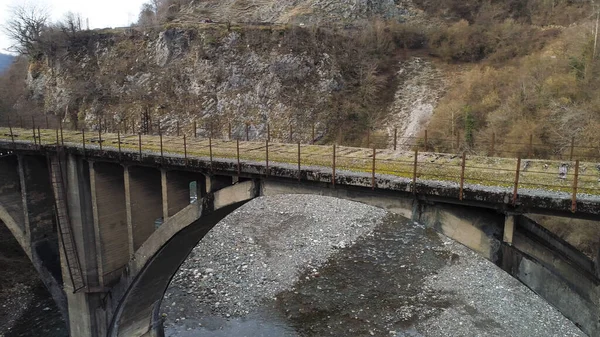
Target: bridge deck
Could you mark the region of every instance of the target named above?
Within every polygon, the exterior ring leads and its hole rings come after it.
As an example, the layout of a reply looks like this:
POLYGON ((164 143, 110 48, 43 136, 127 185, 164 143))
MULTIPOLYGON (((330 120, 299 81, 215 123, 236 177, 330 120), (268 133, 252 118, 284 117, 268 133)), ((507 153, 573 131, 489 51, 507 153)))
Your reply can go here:
POLYGON ((564 162, 548 160, 521 160, 519 167, 517 158, 487 157, 466 155, 465 160, 457 154, 419 153, 415 159, 415 152, 345 147, 336 147, 334 164, 334 146, 258 142, 250 141, 203 139, 168 136, 162 136, 152 135, 125 135, 110 133, 71 131, 41 130, 35 140, 33 130, 14 128, 0 128, 0 139, 6 148, 20 144, 52 146, 60 145, 93 151, 100 149, 100 141, 104 150, 160 155, 166 157, 202 158, 206 161, 224 159, 234 162, 253 162, 272 167, 277 163, 296 168, 318 167, 324 170, 342 172, 352 172, 372 178, 372 183, 376 184, 375 177, 388 176, 405 178, 411 181, 429 181, 446 183, 460 189, 460 194, 469 186, 480 186, 484 188, 498 188, 518 194, 528 191, 550 195, 555 194, 561 199, 572 198, 575 212, 577 200, 582 198, 593 199, 600 195, 600 164, 585 162, 579 163, 579 170, 574 170, 575 162, 564 162), (561 166, 568 169, 562 178, 559 174, 561 166))

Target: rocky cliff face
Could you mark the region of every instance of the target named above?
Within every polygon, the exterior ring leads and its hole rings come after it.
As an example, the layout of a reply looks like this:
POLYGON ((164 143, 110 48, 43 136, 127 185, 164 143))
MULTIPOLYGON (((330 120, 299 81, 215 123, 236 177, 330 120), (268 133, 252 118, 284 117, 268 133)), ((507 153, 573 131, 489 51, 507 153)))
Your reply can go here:
POLYGON ((199 31, 176 29, 169 29, 161 32, 96 36, 90 45, 48 67, 30 73, 29 84, 38 99, 43 99, 46 109, 61 114, 66 111, 65 119, 73 123, 85 121, 93 126, 99 117, 120 123, 139 123, 142 112, 148 112, 166 128, 173 128, 177 120, 183 125, 191 125, 192 120, 200 121, 201 132, 221 132, 227 123, 240 127, 248 121, 257 126, 270 122, 306 124, 320 114, 334 91, 340 90, 345 85, 339 62, 325 47, 314 49, 304 44, 304 37, 287 37, 276 32, 263 31, 243 32, 212 30, 199 31), (302 44, 295 39, 303 39, 302 44))
POLYGON ((281 0, 277 1, 267 0, 208 0, 206 1, 195 1, 183 8, 181 20, 200 17, 209 18, 214 21, 255 22, 272 22, 281 23, 298 22, 304 23, 327 22, 335 21, 339 23, 349 23, 372 17, 385 18, 394 18, 401 19, 415 11, 410 1, 402 0, 281 0))
POLYGON ((35 97, 44 104, 45 110, 64 117, 64 122, 78 128, 84 123, 95 128, 100 118, 113 125, 141 127, 143 116, 148 115, 155 126, 159 123, 164 131, 174 131, 178 122, 186 132, 191 132, 192 121, 197 121, 199 135, 223 136, 231 123, 234 135, 245 135, 246 123, 251 125, 251 137, 263 134, 269 122, 274 138, 287 139, 290 125, 295 129, 295 138, 308 138, 313 124, 324 134, 333 129, 329 137, 341 137, 355 144, 360 144, 360 134, 367 126, 376 127, 393 104, 401 58, 392 40, 384 38, 384 28, 373 27, 367 32, 300 27, 266 26, 230 26, 213 24, 200 28, 172 28, 160 31, 145 32, 134 30, 105 33, 89 33, 79 36, 71 42, 73 47, 62 55, 31 65, 28 82, 35 97))
MULTIPOLYGON (((354 145, 363 145, 367 127, 382 130, 382 135, 396 127, 404 128, 404 120, 385 117, 403 110, 411 91, 402 68, 414 61, 407 61, 404 28, 379 22, 366 25, 347 27, 342 22, 352 22, 372 16, 402 18, 409 6, 392 0, 282 1, 193 1, 188 7, 182 8, 177 20, 158 30, 137 29, 85 32, 71 36, 65 49, 30 66, 28 84, 35 99, 43 104, 45 111, 56 114, 73 127, 97 127, 100 119, 106 121, 105 125, 139 130, 149 118, 155 132, 159 123, 163 131, 174 132, 177 124, 190 134, 193 121, 198 123, 197 134, 218 137, 226 133, 230 124, 236 136, 245 136, 246 125, 250 125, 250 137, 263 135, 269 123, 274 139, 288 139, 290 126, 294 129, 294 139, 308 139, 315 124, 319 135, 354 145), (251 24, 199 23, 203 14, 218 22, 233 18, 237 20, 283 22, 322 18, 336 20, 335 25, 307 24, 251 24)), ((408 75, 418 77, 419 68, 408 75)), ((426 104, 435 104, 434 100, 428 100, 426 104)))

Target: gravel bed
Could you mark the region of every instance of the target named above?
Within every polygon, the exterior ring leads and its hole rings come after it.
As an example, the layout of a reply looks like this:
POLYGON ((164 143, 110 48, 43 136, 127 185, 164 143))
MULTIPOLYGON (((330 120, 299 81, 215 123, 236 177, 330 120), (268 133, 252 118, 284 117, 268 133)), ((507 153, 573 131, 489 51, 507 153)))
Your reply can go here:
POLYGON ((259 198, 252 201, 220 222, 194 249, 175 276, 163 302, 162 312, 167 313, 167 324, 173 319, 185 318, 172 308, 177 307, 176 298, 181 298, 182 293, 192 297, 196 307, 187 305, 185 314, 191 315, 207 311, 228 317, 246 315, 262 300, 271 299, 278 293, 290 287, 297 282, 301 271, 315 270, 338 249, 351 245, 361 236, 370 232, 385 215, 385 211, 365 205, 327 197, 291 195, 280 198, 259 198))
POLYGON ((226 336, 231 335, 262 336, 387 336, 393 337, 454 336, 513 336, 518 337, 541 336, 585 336, 574 324, 525 286, 490 262, 463 246, 421 225, 366 205, 325 197, 295 195, 256 199, 226 218, 197 246, 176 275, 163 301, 162 311, 168 336, 226 336))
POLYGON ((449 336, 449 326, 453 336, 513 336, 518 337, 587 336, 556 309, 520 282, 464 246, 440 235, 448 251, 452 253, 456 262, 446 266, 424 280, 424 287, 432 289, 440 294, 441 298, 449 301, 454 304, 437 315, 417 324, 417 330, 425 332, 424 335, 433 337, 440 336, 449 336))

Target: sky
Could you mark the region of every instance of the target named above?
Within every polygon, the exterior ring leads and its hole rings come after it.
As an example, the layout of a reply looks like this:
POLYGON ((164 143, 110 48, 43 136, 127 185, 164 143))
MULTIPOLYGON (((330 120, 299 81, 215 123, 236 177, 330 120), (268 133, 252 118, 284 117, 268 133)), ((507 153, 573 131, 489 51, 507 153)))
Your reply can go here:
MULTIPOLYGON (((127 26, 136 21, 141 7, 148 0, 0 0, 0 25, 3 25, 9 19, 11 6, 33 3, 48 8, 52 21, 59 21, 64 18, 65 13, 71 12, 80 14, 84 21, 89 18, 90 28, 120 27, 127 26)), ((11 43, 0 28, 0 52, 5 53, 11 43)))

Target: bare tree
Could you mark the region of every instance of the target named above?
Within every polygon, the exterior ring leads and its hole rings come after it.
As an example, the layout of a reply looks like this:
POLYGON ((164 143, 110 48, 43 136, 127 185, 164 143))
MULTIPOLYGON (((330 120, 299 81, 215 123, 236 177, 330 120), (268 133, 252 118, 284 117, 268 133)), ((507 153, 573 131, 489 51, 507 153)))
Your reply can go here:
POLYGON ((17 5, 10 8, 9 19, 3 27, 5 33, 14 44, 10 48, 11 51, 26 55, 37 55, 40 51, 39 46, 40 38, 49 20, 49 11, 45 8, 35 4, 27 4, 23 5, 17 5))
POLYGON ((67 12, 64 17, 62 21, 57 24, 63 32, 73 34, 78 32, 82 30, 83 20, 80 13, 76 14, 72 12, 67 12))

